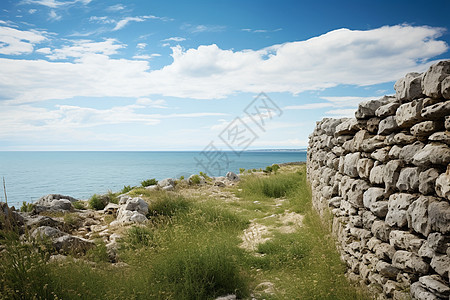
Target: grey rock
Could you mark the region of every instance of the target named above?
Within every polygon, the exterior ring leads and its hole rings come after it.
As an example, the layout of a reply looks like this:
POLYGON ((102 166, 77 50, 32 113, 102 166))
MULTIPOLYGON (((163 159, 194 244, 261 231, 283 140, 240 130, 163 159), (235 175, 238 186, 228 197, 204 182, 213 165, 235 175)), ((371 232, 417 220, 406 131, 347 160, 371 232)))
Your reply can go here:
POLYGON ((407 225, 407 210, 411 203, 415 200, 416 196, 408 194, 402 193, 397 193, 399 194, 394 194, 389 197, 388 213, 387 213, 385 222, 390 226, 395 226, 402 227, 407 225))
POLYGON ((370 209, 377 217, 383 218, 387 215, 388 209, 388 201, 379 201, 371 204, 370 209))
POLYGON ((428 137, 435 132, 439 130, 443 129, 444 125, 443 122, 433 121, 425 121, 417 124, 412 127, 411 127, 410 131, 417 139, 422 140, 427 140, 428 137))
POLYGON ((450 266, 450 257, 446 255, 436 254, 432 259, 430 265, 436 272, 437 273, 443 277, 448 278, 450 266))
POLYGON ((380 118, 373 117, 368 120, 366 126, 367 131, 371 133, 376 133, 378 131, 378 127, 381 120, 380 118))
POLYGON ((173 191, 175 190, 174 186, 168 185, 169 186, 165 186, 161 188, 161 190, 166 191, 173 191))
POLYGON ((433 164, 438 165, 447 165, 450 161, 450 148, 446 145, 434 143, 428 144, 421 150, 414 155, 413 160, 414 165, 428 167, 433 164))
POLYGON ((144 188, 147 190, 152 191, 156 191, 160 189, 161 188, 157 185, 151 185, 144 188))
POLYGON ((370 176, 370 172, 374 164, 374 162, 372 159, 366 158, 362 158, 358 160, 357 167, 358 175, 363 179, 369 179, 370 176))
POLYGON ((446 116, 445 119, 445 124, 444 122, 445 128, 448 132, 450 129, 450 116, 446 116))
POLYGON ((423 107, 423 99, 418 99, 411 102, 400 105, 396 112, 396 116, 395 114, 397 125, 401 128, 410 127, 423 119, 421 115, 421 111, 423 107))
MULTIPOLYGON (((206 182, 205 178, 202 176, 194 174, 192 174, 188 179, 189 184, 194 184, 194 178, 199 178, 199 183, 200 185, 204 185, 206 182)), ((230 178, 234 178, 233 175, 230 174, 230 178)), ((228 172, 231 173, 232 173, 237 176, 237 175, 232 172, 228 172)), ((229 181, 233 181, 235 180, 231 180, 229 181)))
POLYGON ((334 207, 336 208, 340 207, 341 201, 344 199, 341 197, 334 197, 329 200, 328 199, 328 203, 330 207, 334 207))
POLYGON ((335 135, 336 136, 340 136, 345 135, 352 134, 356 133, 359 129, 358 122, 356 119, 352 118, 350 119, 348 119, 340 124, 336 126, 335 135))
POLYGON ((450 168, 448 168, 446 173, 442 173, 436 180, 436 188, 435 188, 437 195, 448 200, 450 200, 450 168))
POLYGON ((372 158, 379 161, 383 163, 387 162, 389 159, 389 154, 390 146, 379 149, 378 149, 373 152, 372 151, 371 158, 372 158))
POLYGON ((117 204, 112 203, 108 203, 103 210, 103 211, 105 214, 109 214, 116 215, 118 210, 121 207, 117 204))
POLYGON ((376 265, 376 270, 383 276, 391 279, 395 279, 400 271, 398 268, 394 267, 390 264, 383 261, 379 261, 376 265))
POLYGON ((378 128, 378 135, 387 135, 397 130, 399 128, 398 127, 395 116, 390 116, 380 121, 378 128))
POLYGON ((436 296, 431 292, 426 289, 419 281, 417 281, 412 284, 410 288, 410 292, 413 299, 424 300, 439 300, 437 296, 436 296))
POLYGON ((413 143, 418 139, 412 135, 406 134, 402 132, 394 135, 393 139, 393 143, 400 145, 408 145, 413 143))
POLYGON ((435 182, 439 175, 439 173, 437 169, 431 168, 424 171, 419 174, 419 192, 425 195, 430 194, 435 192, 435 182))
POLYGON ((60 228, 63 224, 63 223, 52 218, 47 216, 35 215, 33 216, 27 216, 24 218, 25 224, 29 229, 31 228, 35 228, 43 226, 47 226, 56 228, 56 227, 60 228))
POLYGON ((66 253, 84 253, 95 246, 94 242, 93 242, 89 240, 67 234, 62 236, 61 236, 53 240, 53 244, 56 249, 61 252, 66 253))
POLYGON ((373 251, 375 252, 376 257, 382 260, 392 260, 393 256, 394 255, 396 251, 395 247, 391 245, 388 243, 379 243, 381 244, 377 244, 373 247, 373 251))
POLYGON ((355 180, 351 185, 350 189, 347 193, 347 200, 355 207, 363 207, 363 195, 366 190, 370 187, 368 183, 366 181, 362 180, 355 180))
POLYGON ((449 246, 450 238, 450 237, 442 234, 438 232, 434 232, 434 233, 429 234, 426 242, 428 247, 432 249, 432 250, 436 252, 445 254, 449 246))
POLYGON ((408 232, 400 230, 392 230, 390 233, 389 238, 390 244, 398 249, 401 249, 410 251, 414 252, 418 252, 424 241, 425 240, 421 239, 417 236, 408 232))
POLYGON ((229 171, 226 175, 226 178, 231 181, 238 181, 240 180, 239 176, 235 174, 236 173, 230 171, 230 173, 229 171))
POLYGON ((395 115, 397 109, 400 105, 400 103, 398 102, 391 102, 387 104, 379 107, 375 112, 375 115, 380 118, 384 118, 386 117, 395 115))
POLYGON ((403 148, 397 145, 393 145, 395 146, 392 146, 388 154, 390 159, 395 160, 395 159, 399 159, 400 154, 402 149, 403 148))
POLYGON ((64 199, 68 200, 71 202, 75 202, 79 200, 72 197, 59 194, 49 194, 47 195, 42 197, 38 199, 35 203, 36 205, 45 206, 50 206, 53 201, 55 200, 59 200, 64 199))
POLYGON ((129 199, 126 203, 124 207, 125 210, 132 211, 136 211, 139 213, 144 215, 148 213, 148 208, 149 206, 147 202, 141 198, 139 197, 134 197, 136 198, 129 199))
POLYGON ((413 229, 417 232, 422 234, 427 237, 431 229, 431 225, 429 221, 428 212, 428 208, 429 204, 435 201, 435 197, 425 196, 422 195, 418 198, 411 204, 407 210, 407 217, 408 227, 413 229))
POLYGON ((345 157, 344 166, 344 173, 349 176, 354 177, 358 177, 357 163, 360 158, 360 153, 358 152, 356 153, 347 154, 345 157))
POLYGON ((375 220, 377 221, 374 221, 371 228, 371 232, 373 233, 375 237, 385 242, 388 242, 389 240, 389 234, 391 230, 391 227, 387 225, 384 221, 379 220, 375 220))
POLYGON ((419 282, 424 286, 430 291, 442 298, 448 297, 450 294, 450 288, 446 282, 440 276, 436 275, 427 275, 429 276, 424 276, 419 278, 419 282))
POLYGON ((413 72, 405 75, 405 77, 400 79, 394 84, 394 88, 396 92, 396 98, 401 101, 406 102, 423 96, 422 89, 422 74, 413 72))
POLYGON ((158 182, 158 186, 161 188, 168 186, 175 186, 175 181, 171 178, 167 178, 165 179, 164 179, 158 182))
POLYGON ((369 188, 364 192, 363 197, 363 202, 364 206, 368 209, 370 209, 371 205, 376 202, 379 201, 383 201, 385 198, 384 188, 372 187, 370 188, 369 188))
POLYGON ((223 187, 225 187, 226 186, 224 182, 222 181, 215 181, 214 184, 214 186, 223 187))
POLYGON ((445 77, 441 83, 441 93, 444 99, 450 99, 450 76, 447 76, 446 79, 445 77))
POLYGON ((386 146, 385 141, 385 136, 380 135, 376 135, 376 136, 366 139, 362 142, 361 147, 362 151, 367 152, 371 152, 378 148, 382 148, 382 147, 386 146))
POLYGON ((387 163, 383 169, 383 180, 385 184, 385 192, 388 192, 396 190, 395 189, 401 167, 403 166, 403 162, 400 160, 392 160, 387 163))
POLYGON ((437 120, 442 121, 442 119, 446 116, 450 114, 450 101, 444 101, 446 102, 442 102, 423 108, 421 112, 421 116, 426 119, 433 120, 437 120))
POLYGON ((400 172, 400 174, 396 185, 397 189, 401 192, 414 192, 418 190, 419 184, 419 172, 417 167, 411 167, 407 168, 403 168, 400 172))
POLYGON ((446 201, 437 201, 429 203, 428 210, 429 223, 433 231, 437 231, 445 234, 450 232, 450 204, 446 201))
POLYGON ((147 221, 147 218, 142 214, 137 211, 133 211, 127 210, 122 207, 118 210, 117 218, 116 221, 112 222, 111 225, 114 223, 115 224, 128 225, 128 224, 139 223, 137 224, 143 223, 147 221))
POLYGON ((37 239, 44 239, 48 238, 50 239, 57 238, 59 237, 67 234, 55 228, 47 226, 40 226, 32 231, 31 236, 32 238, 37 239))
POLYGON ((441 91, 441 83, 446 77, 450 75, 450 61, 439 61, 431 66, 422 76, 422 89, 424 94, 430 97, 435 98, 439 98, 442 96, 441 91))
POLYGON ((433 142, 439 142, 444 143, 448 145, 450 145, 450 132, 448 131, 439 131, 441 132, 436 132, 429 136, 428 139, 433 142))
POLYGON ((352 141, 352 142, 349 143, 349 151, 352 152, 357 152, 362 150, 362 145, 364 142, 366 140, 370 138, 370 135, 367 130, 359 130, 355 135, 352 141))
POLYGON ((402 250, 398 250, 394 255, 392 259, 392 265, 397 268, 402 270, 406 270, 408 272, 414 272, 422 274, 427 274, 429 269, 429 265, 420 257, 416 254, 406 251, 402 250))
POLYGON ((359 103, 357 111, 355 113, 355 117, 358 119, 366 119, 375 116, 375 112, 379 107, 388 103, 394 100, 393 98, 385 96, 386 97, 376 100, 362 101, 364 102, 359 103))
POLYGON ((379 166, 375 166, 371 169, 369 179, 371 184, 379 185, 384 183, 384 181, 383 177, 385 165, 377 165, 379 166))
POLYGON ((403 160, 406 164, 412 164, 413 162, 414 155, 421 150, 426 146, 421 142, 418 141, 414 143, 409 145, 404 146, 401 150, 399 155, 399 159, 403 160))

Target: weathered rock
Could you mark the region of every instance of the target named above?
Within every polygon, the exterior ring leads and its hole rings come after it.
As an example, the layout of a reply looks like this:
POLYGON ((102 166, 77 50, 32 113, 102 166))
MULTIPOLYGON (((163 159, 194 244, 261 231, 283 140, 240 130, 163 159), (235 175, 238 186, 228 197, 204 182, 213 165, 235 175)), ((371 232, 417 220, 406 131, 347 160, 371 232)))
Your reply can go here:
POLYGON ((394 100, 393 98, 385 96, 386 97, 380 98, 382 99, 374 100, 364 101, 360 103, 356 112, 355 113, 355 117, 358 119, 366 119, 375 116, 375 112, 379 107, 388 103, 394 100))
POLYGON ((375 237, 385 242, 388 242, 389 240, 389 234, 391 230, 391 227, 387 225, 384 221, 378 220, 376 221, 374 221, 371 228, 371 232, 373 233, 375 237))
POLYGON ((387 135, 397 130, 399 128, 398 127, 395 116, 390 116, 380 121, 378 128, 378 135, 387 135))
POLYGON ((117 204, 111 203, 107 203, 109 204, 103 209, 103 211, 105 214, 109 214, 116 215, 118 210, 121 207, 117 204))
MULTIPOLYGON (((203 185, 207 182, 203 176, 195 175, 197 174, 192 174, 189 178, 188 180, 189 184, 196 184, 196 183, 198 177, 198 184, 203 185)), ((233 175, 230 174, 230 178, 234 178, 233 175)), ((237 175, 232 172, 228 172, 231 173, 232 173, 237 176, 237 175)), ((231 180, 229 181, 233 181, 235 180, 231 180)))
POLYGON ((32 238, 37 239, 44 239, 49 238, 51 239, 60 237, 67 234, 55 228, 47 226, 41 226, 32 231, 31 236, 32 238))
POLYGON ((387 162, 389 159, 389 154, 390 146, 379 149, 378 149, 373 152, 372 151, 371 158, 372 158, 379 161, 383 163, 387 162))
POLYGON ((380 218, 384 218, 387 214, 388 210, 388 201, 379 201, 371 204, 370 209, 374 214, 375 215, 380 218))
POLYGON ((443 129, 443 126, 444 127, 442 122, 434 121, 426 121, 419 123, 411 127, 410 131, 417 139, 422 140, 427 140, 428 136, 437 131, 443 129))
POLYGON ((448 145, 450 145, 450 132, 448 131, 443 131, 439 132, 436 132, 434 133, 430 136, 428 138, 429 141, 436 142, 444 143, 448 145))
POLYGON ((428 290, 439 297, 444 298, 449 296, 450 294, 450 289, 448 285, 440 276, 436 275, 427 275, 429 276, 424 276, 419 278, 419 282, 428 290))
POLYGON ((382 148, 382 147, 386 146, 385 141, 385 137, 381 135, 376 135, 376 136, 366 139, 362 142, 361 147, 362 151, 367 152, 371 152, 378 148, 382 148))
POLYGON ((148 208, 149 206, 147 202, 138 196, 127 201, 124 207, 125 210, 132 211, 136 211, 141 214, 146 215, 148 212, 148 208))
POLYGON ((404 128, 409 127, 421 121, 423 118, 421 115, 421 111, 423 107, 423 99, 418 99, 411 102, 400 105, 396 112, 396 116, 395 114, 397 124, 400 128, 404 128))
POLYGON ((226 175, 226 178, 231 181, 238 181, 240 180, 239 176, 235 174, 236 173, 230 171, 230 173, 229 171, 226 175))
POLYGON ((450 200, 450 166, 445 173, 442 173, 436 180, 436 188, 435 188, 437 195, 443 198, 450 200))
POLYGON ((365 191, 369 188, 369 185, 366 181, 362 180, 355 180, 351 185, 350 189, 347 193, 347 200, 355 207, 363 207, 363 195, 365 191))
POLYGON ((450 204, 446 201, 437 201, 429 203, 428 210, 429 223, 433 231, 437 231, 445 234, 450 232, 450 204))
POLYGON ((373 247, 373 251, 375 252, 376 257, 382 260, 388 260, 388 261, 392 260, 392 258, 396 251, 395 247, 391 245, 388 243, 381 243, 379 244, 378 244, 373 247))
POLYGON ((374 164, 374 162, 372 159, 366 158, 361 158, 363 159, 359 159, 357 165, 358 176, 362 178, 363 179, 369 179, 370 173, 371 170, 374 164))
POLYGON ((368 120, 366 126, 368 132, 372 133, 376 133, 378 131, 378 127, 381 120, 380 118, 373 117, 368 120))
POLYGON ((376 202, 379 201, 383 201, 385 198, 384 188, 372 187, 367 189, 368 190, 364 192, 363 197, 363 202, 364 206, 368 209, 370 209, 371 205, 376 202))
POLYGON ((445 118, 445 122, 444 125, 446 130, 449 131, 450 131, 450 116, 446 116, 445 118))
POLYGON ((402 250, 398 250, 394 255, 392 261, 392 265, 398 269, 405 270, 411 272, 416 272, 422 274, 428 274, 429 265, 424 261, 418 255, 411 252, 406 251, 402 250))
POLYGON ((406 134, 402 132, 394 135, 393 139, 393 143, 401 145, 408 145, 413 143, 418 139, 412 135, 406 134))
POLYGON ((389 159, 394 160, 399 159, 400 154, 402 149, 403 148, 397 145, 393 145, 395 146, 392 146, 388 154, 389 155, 389 159))
POLYGON ((447 165, 450 161, 450 148, 446 145, 434 143, 428 144, 421 150, 414 155, 413 160, 414 165, 419 166, 429 167, 434 164, 437 165, 447 165))
POLYGON ((417 281, 412 284, 410 288, 411 292, 411 297, 412 295, 413 299, 426 300, 439 300, 437 296, 436 296, 431 292, 426 289, 419 281, 417 281))
POLYGON ((383 180, 385 184, 385 192, 389 192, 395 190, 396 185, 403 162, 400 160, 392 160, 387 163, 383 169, 383 180))
POLYGON ((445 77, 441 83, 441 93, 444 99, 450 99, 450 76, 447 76, 446 79, 445 77))
POLYGON ((434 197, 425 196, 421 196, 411 204, 407 210, 407 217, 408 227, 413 229, 417 232, 422 234, 426 237, 429 233, 431 228, 431 224, 429 223, 428 212, 428 207, 431 202, 435 201, 434 197))
POLYGON ((422 74, 413 72, 405 75, 405 77, 400 79, 394 84, 394 88, 396 92, 396 98, 399 100, 404 102, 419 98, 423 96, 422 89, 422 74))
POLYGON ((379 261, 376 265, 376 269, 381 275, 386 277, 388 278, 395 279, 397 275, 400 271, 398 268, 394 267, 390 264, 383 261, 379 261))
POLYGON ((358 177, 357 163, 360 158, 360 153, 358 152, 354 153, 348 154, 345 156, 344 167, 344 173, 349 176, 354 177, 358 177))
POLYGON ((439 98, 442 96, 441 91, 441 83, 446 77, 450 75, 450 61, 439 61, 431 66, 422 76, 422 89, 424 94, 430 97, 435 98, 439 98))
POLYGON ((412 167, 408 168, 403 168, 400 172, 400 174, 396 185, 397 189, 401 192, 414 192, 418 190, 419 184, 419 172, 417 167, 412 167))
POLYGON ((350 119, 348 119, 340 124, 336 126, 335 136, 339 136, 351 134, 356 133, 359 129, 358 122, 356 119, 352 118, 350 119))
POLYGON ((385 222, 390 226, 395 226, 402 227, 407 225, 407 210, 411 203, 415 200, 416 196, 408 194, 402 193, 394 194, 389 197, 388 213, 387 213, 385 222))
POLYGON ((378 165, 376 166, 375 166, 371 169, 369 179, 371 184, 379 185, 384 183, 383 177, 385 165, 378 165))
POLYGON ((380 118, 384 118, 386 117, 395 115, 397 109, 400 105, 400 103, 398 102, 391 102, 389 103, 379 107, 375 112, 375 115, 380 118))
POLYGON ((450 262, 450 257, 447 255, 436 254, 432 259, 430 265, 438 274, 446 278, 450 277, 449 276, 450 262))
POLYGON ((431 168, 424 171, 419 174, 419 192, 425 195, 429 194, 434 193, 435 189, 435 182, 439 175, 439 173, 437 169, 431 168))
POLYGON ((51 227, 58 228, 62 227, 63 223, 52 218, 47 216, 35 215, 33 216, 28 216, 24 218, 25 224, 29 229, 43 226, 47 226, 51 227))
POLYGON ((157 185, 161 188, 168 186, 175 186, 175 181, 171 178, 165 178, 167 179, 160 180, 157 185))
POLYGON ((35 205, 46 206, 51 206, 53 201, 55 200, 59 200, 63 199, 68 200, 71 202, 75 202, 78 201, 78 200, 72 197, 59 194, 49 194, 47 195, 42 197, 38 199, 35 203, 35 205))
POLYGON ((66 235, 61 236, 53 240, 53 246, 59 251, 72 254, 75 253, 84 253, 95 246, 94 242, 93 242, 89 240, 74 236, 66 234, 66 235))
POLYGON ((423 149, 425 145, 421 142, 418 141, 414 143, 409 145, 404 146, 401 150, 399 155, 399 159, 403 160, 406 164, 412 164, 413 162, 414 155, 418 152, 423 149))
POLYGON ((111 222, 111 225, 119 224, 124 225, 132 224, 135 223, 139 223, 137 224, 143 223, 147 221, 147 218, 142 214, 137 211, 133 211, 127 210, 122 207, 118 210, 117 218, 116 221, 111 222))
POLYGON ((410 251, 414 252, 418 252, 419 249, 424 241, 417 236, 405 231, 399 230, 392 230, 390 233, 389 238, 390 244, 398 249, 401 249, 410 251))
POLYGON ((447 250, 449 247, 450 237, 442 234, 438 232, 434 232, 434 233, 429 234, 426 242, 427 246, 435 252, 442 253, 440 254, 445 254, 447 250))

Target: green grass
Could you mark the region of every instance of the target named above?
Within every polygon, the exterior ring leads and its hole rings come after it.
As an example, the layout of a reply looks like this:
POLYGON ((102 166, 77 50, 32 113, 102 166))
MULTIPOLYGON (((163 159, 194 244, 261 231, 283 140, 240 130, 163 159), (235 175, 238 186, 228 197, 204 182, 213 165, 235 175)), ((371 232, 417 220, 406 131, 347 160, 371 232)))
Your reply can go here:
POLYGON ((255 299, 369 299, 366 295, 349 284, 344 275, 345 267, 341 262, 326 224, 322 223, 318 215, 312 208, 310 191, 305 179, 305 166, 299 166, 296 172, 286 173, 282 167, 274 174, 257 177, 253 174, 244 176, 239 185, 228 190, 239 196, 239 200, 229 202, 212 198, 186 198, 176 194, 137 188, 129 191, 130 196, 142 196, 149 204, 149 222, 143 226, 134 226, 125 231, 118 253, 119 261, 127 263, 127 267, 115 267, 106 262, 108 257, 105 245, 101 242, 87 253, 85 259, 95 262, 95 266, 82 260, 69 260, 64 263, 47 263, 48 255, 45 245, 21 244, 17 236, 7 239, 7 234, 0 235, 5 237, 0 243, 6 245, 8 251, 0 252, 0 299, 210 299, 229 294, 234 294, 243 299, 251 299, 253 294, 255 299), (253 219, 268 226, 277 226, 277 220, 265 217, 275 214, 282 214, 286 210, 304 215, 303 224, 296 232, 286 234, 274 232, 270 240, 258 246, 256 255, 238 247, 241 242, 240 236, 253 219), (254 288, 260 283, 271 281, 275 287, 275 294, 266 294, 254 288))
POLYGON ((107 197, 100 195, 94 194, 88 201, 89 207, 96 210, 102 210, 107 205, 108 201, 107 197))
POLYGON ((141 186, 143 187, 147 187, 149 186, 158 184, 158 181, 154 178, 150 179, 148 179, 141 182, 141 186))

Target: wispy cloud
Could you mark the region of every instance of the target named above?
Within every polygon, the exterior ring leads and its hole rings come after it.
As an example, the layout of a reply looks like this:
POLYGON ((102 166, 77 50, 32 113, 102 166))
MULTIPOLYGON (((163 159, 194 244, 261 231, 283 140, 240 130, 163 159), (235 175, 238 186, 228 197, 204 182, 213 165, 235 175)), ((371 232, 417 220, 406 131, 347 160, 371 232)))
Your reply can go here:
POLYGON ((94 23, 107 24, 116 23, 116 21, 107 16, 100 16, 102 17, 96 16, 91 16, 89 19, 90 22, 94 23))
POLYGON ((162 55, 155 53, 153 54, 149 54, 151 55, 145 54, 138 54, 133 56, 133 59, 141 59, 145 60, 152 59, 154 57, 158 57, 162 55))
POLYGON ((125 9, 125 6, 121 4, 118 4, 110 6, 107 8, 106 7, 106 11, 113 12, 117 12, 125 9))
POLYGON ((265 33, 281 31, 282 29, 283 28, 272 29, 274 30, 262 29, 253 29, 245 28, 240 30, 243 31, 253 33, 265 33))
POLYGON ((57 21, 61 20, 62 16, 57 14, 55 10, 50 10, 49 15, 49 20, 56 21, 57 21))
POLYGON ((136 48, 141 49, 145 49, 147 45, 146 43, 138 43, 136 46, 136 48))
POLYGON ((89 3, 93 0, 79 0, 67 1, 47 0, 23 0, 19 3, 22 4, 33 4, 40 5, 55 9, 56 8, 73 5, 78 3, 84 5, 90 4, 89 3))
POLYGON ((171 20, 169 18, 163 17, 159 17, 152 15, 145 15, 147 16, 128 17, 125 18, 118 21, 117 20, 116 26, 111 30, 115 31, 119 30, 125 27, 128 23, 133 22, 142 22, 148 19, 155 19, 165 21, 171 20))
POLYGON ((33 52, 34 45, 42 42, 47 39, 46 32, 37 31, 35 30, 27 31, 23 31, 13 28, 0 26, 0 54, 11 55, 29 54, 33 52))
POLYGON ((108 56, 111 55, 116 54, 118 50, 125 47, 126 45, 118 43, 116 39, 109 38, 101 42, 96 42, 89 40, 76 40, 70 41, 71 45, 66 45, 59 49, 53 50, 47 57, 51 59, 51 60, 73 58, 81 58, 88 55, 93 54, 100 54, 108 56))
POLYGON ((211 32, 220 32, 225 30, 226 28, 226 26, 216 25, 197 25, 187 24, 183 24, 181 27, 181 29, 185 30, 191 33, 211 32))
POLYGON ((164 41, 173 41, 178 42, 185 41, 186 39, 182 37, 169 37, 171 38, 167 38, 160 41, 166 42, 164 41))
POLYGON ((28 10, 29 14, 33 14, 37 12, 37 9, 30 9, 28 10))

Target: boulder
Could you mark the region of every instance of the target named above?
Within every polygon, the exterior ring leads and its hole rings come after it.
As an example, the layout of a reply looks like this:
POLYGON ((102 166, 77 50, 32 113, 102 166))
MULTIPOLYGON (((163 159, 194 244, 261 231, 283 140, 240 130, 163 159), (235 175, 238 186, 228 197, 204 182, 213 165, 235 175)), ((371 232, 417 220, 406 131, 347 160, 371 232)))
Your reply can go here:
POLYGON ((436 197, 424 196, 423 195, 418 198, 412 202, 412 204, 408 207, 407 212, 407 217, 408 227, 425 236, 427 236, 431 229, 431 225, 429 221, 428 210, 429 204, 436 201, 436 197))
POLYGON ((379 107, 388 103, 394 100, 394 98, 392 97, 384 96, 383 98, 376 100, 362 101, 364 102, 359 103, 357 111, 355 113, 355 117, 358 119, 367 119, 375 116, 375 112, 379 107))
POLYGON ((161 188, 168 186, 170 186, 174 187, 175 185, 175 181, 171 178, 168 178, 164 179, 160 181, 159 181, 157 185, 161 188))
POLYGON ((138 224, 143 223, 147 221, 147 218, 142 214, 137 211, 132 211, 124 209, 124 207, 121 207, 118 211, 117 217, 116 221, 111 222, 111 226, 112 225, 118 224, 125 225, 136 223, 138 224))
POLYGON ((404 102, 410 101, 414 99, 419 98, 423 96, 422 89, 422 74, 413 72, 405 75, 405 77, 400 79, 394 84, 394 88, 396 92, 396 98, 401 101, 404 102))
POLYGON ((47 226, 40 226, 32 231, 31 233, 31 237, 35 239, 51 239, 60 237, 67 234, 55 228, 47 226))
POLYGON ((370 156, 374 159, 379 161, 383 163, 386 163, 389 159, 389 154, 390 146, 375 150, 370 156))
POLYGON ((411 252, 406 251, 402 250, 398 250, 394 255, 392 261, 392 265, 397 268, 409 272, 413 272, 421 274, 427 274, 429 269, 429 265, 424 261, 418 255, 411 252))
POLYGON ((375 235, 374 236, 382 241, 387 242, 389 241, 389 234, 392 228, 383 221, 379 220, 375 220, 372 224, 371 228, 371 232, 375 235))
POLYGON ((395 116, 389 116, 384 119, 380 121, 378 128, 378 134, 381 135, 387 135, 397 130, 399 128, 398 127, 395 116))
POLYGON ((95 246, 94 242, 91 241, 86 239, 67 234, 62 236, 61 236, 53 240, 53 245, 56 249, 57 250, 64 253, 68 253, 72 254, 77 253, 84 253, 95 246))
POLYGON ((450 257, 447 255, 436 254, 432 259, 430 265, 436 272, 438 274, 442 276, 443 277, 448 278, 450 266, 450 257))
POLYGON ((391 102, 389 103, 379 107, 375 112, 375 115, 380 118, 384 118, 390 116, 394 116, 398 107, 400 106, 400 103, 398 102, 391 102))
POLYGON ((435 98, 439 98, 442 96, 441 91, 441 83, 446 77, 450 75, 450 61, 440 61, 432 65, 422 76, 422 89, 424 94, 430 97, 435 98))
POLYGON ((410 251, 417 252, 422 245, 422 244, 425 241, 417 236, 408 232, 400 230, 392 230, 389 236, 389 240, 391 245, 398 249, 408 250, 410 251))
POLYGON ((108 203, 103 210, 103 211, 105 214, 109 214, 116 215, 118 210, 121 207, 117 204, 113 203, 108 203))
POLYGON ((385 199, 385 195, 384 190, 383 188, 374 187, 370 187, 364 192, 363 197, 363 205, 368 209, 370 209, 371 205, 377 201, 381 201, 385 199))
POLYGON ((423 120, 423 118, 421 115, 421 111, 423 107, 423 99, 418 99, 411 102, 400 105, 397 110, 395 115, 397 124, 400 128, 405 128, 410 127, 415 124, 423 120))
POLYGON ((441 132, 436 132, 429 136, 428 139, 433 142, 438 142, 450 145, 450 132, 448 131, 439 131, 441 132))
POLYGON ((441 130, 444 126, 443 122, 431 121, 425 121, 420 123, 419 123, 411 127, 410 131, 417 139, 422 140, 427 140, 430 135, 437 131, 441 130))
POLYGON ((439 298, 433 293, 426 289, 422 283, 418 281, 411 284, 410 288, 410 292, 412 299, 429 300, 439 300, 439 298))
POLYGON ((380 185, 384 183, 383 179, 384 169, 385 165, 378 165, 376 166, 375 166, 371 169, 369 179, 370 183, 377 185, 380 185))
POLYGON ((335 137, 340 136, 352 134, 353 134, 360 130, 359 129, 358 121, 356 119, 352 118, 346 120, 340 124, 336 126, 335 137))
POLYGON ((429 220, 428 221, 433 231, 437 231, 445 234, 450 232, 450 204, 446 201, 436 201, 429 203, 428 209, 428 216, 429 220))
POLYGON ((345 174, 352 177, 358 177, 358 175, 357 164, 360 158, 360 153, 358 152, 354 153, 348 154, 345 156, 344 165, 344 174, 345 174))
POLYGON ((65 199, 70 201, 71 202, 75 202, 79 200, 72 197, 59 194, 49 194, 47 195, 42 197, 38 199, 35 203, 35 205, 46 206, 51 206, 51 205, 54 200, 58 200, 65 199))
POLYGON ((396 185, 403 162, 400 160, 392 160, 387 163, 383 169, 383 180, 385 184, 385 193, 396 190, 395 189, 396 185))
POLYGON ((149 206, 147 202, 141 198, 139 197, 134 197, 136 198, 129 199, 124 206, 124 209, 130 211, 136 211, 141 214, 146 215, 148 212, 148 208, 149 206))
POLYGON ((444 99, 450 99, 450 76, 447 76, 446 79, 445 77, 441 83, 441 93, 444 99))
POLYGON ((400 271, 399 269, 395 267, 390 264, 383 261, 379 261, 376 265, 376 270, 383 276, 388 278, 395 279, 400 271))
POLYGON ((370 173, 371 170, 374 164, 374 162, 372 159, 366 158, 362 158, 358 160, 357 166, 358 176, 362 178, 363 179, 369 179, 370 173))
POLYGON ((403 132, 402 132, 394 135, 393 140, 393 144, 404 145, 408 145, 413 143, 418 139, 412 135, 406 134, 403 132))
POLYGON ((419 168, 415 167, 411 167, 407 168, 403 168, 400 172, 400 174, 396 185, 397 189, 401 192, 414 192, 418 190, 419 184, 419 168))
POLYGON ((165 191, 174 191, 175 190, 174 186, 169 185, 167 186, 162 187, 162 190, 165 191))
POLYGON ((371 133, 376 133, 378 131, 378 127, 381 120, 380 118, 373 117, 368 120, 366 126, 367 131, 371 133))
POLYGON ((450 297, 450 288, 446 282, 438 275, 428 275, 419 278, 419 282, 428 290, 439 297, 444 298, 448 298, 449 295, 450 297))
POLYGON ((437 195, 448 200, 450 200, 450 166, 445 173, 442 173, 436 180, 436 188, 435 188, 437 195))
POLYGON ((235 174, 236 173, 230 171, 230 173, 229 171, 226 175, 226 178, 231 181, 238 181, 240 180, 239 176, 235 174))
MULTIPOLYGON (((191 184, 194 184, 195 182, 194 178, 199 178, 199 183, 197 184, 203 185, 207 182, 206 181, 204 177, 199 175, 193 174, 189 177, 188 181, 190 185, 191 184)), ((228 176, 228 173, 227 174, 228 176)))
POLYGON ((403 227, 407 225, 407 210, 411 203, 415 200, 416 196, 408 194, 402 193, 392 194, 389 198, 388 211, 385 221, 388 226, 394 226, 403 227))
POLYGON ((38 214, 44 211, 69 211, 73 209, 72 203, 70 200, 66 199, 61 199, 59 200, 53 200, 47 205, 36 205, 33 207, 32 214, 38 214))
POLYGON ((434 164, 435 165, 447 165, 450 161, 450 149, 447 145, 435 143, 428 144, 421 150, 414 155, 413 160, 414 165, 419 166, 429 167, 434 164))
POLYGON ((425 146, 422 142, 418 141, 414 143, 409 145, 404 146, 400 151, 399 158, 399 159, 403 160, 406 164, 412 164, 414 155, 425 147, 425 146))
POLYGON ((450 114, 450 101, 444 101, 446 102, 442 102, 423 108, 421 111, 421 116, 426 119, 431 120, 435 120, 442 121, 442 119, 446 116, 450 114))

